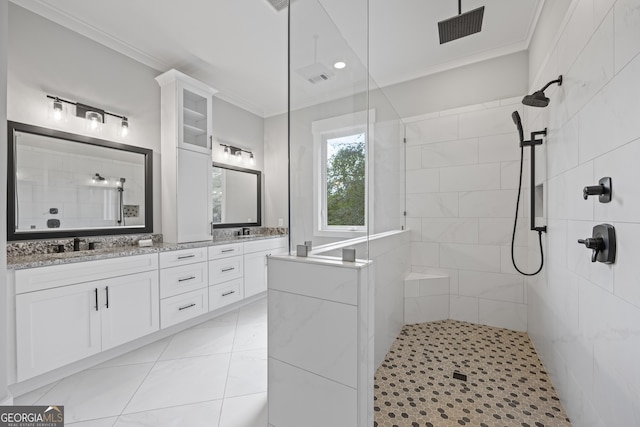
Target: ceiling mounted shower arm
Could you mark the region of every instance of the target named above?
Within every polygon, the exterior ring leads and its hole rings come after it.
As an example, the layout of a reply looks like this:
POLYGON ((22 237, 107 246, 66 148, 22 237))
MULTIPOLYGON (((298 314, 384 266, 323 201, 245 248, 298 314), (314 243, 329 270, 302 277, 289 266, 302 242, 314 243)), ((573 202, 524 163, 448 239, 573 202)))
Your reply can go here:
POLYGON ((460 15, 462 14, 462 10, 461 5, 462 0, 458 0, 458 10, 459 10, 458 14, 460 15))

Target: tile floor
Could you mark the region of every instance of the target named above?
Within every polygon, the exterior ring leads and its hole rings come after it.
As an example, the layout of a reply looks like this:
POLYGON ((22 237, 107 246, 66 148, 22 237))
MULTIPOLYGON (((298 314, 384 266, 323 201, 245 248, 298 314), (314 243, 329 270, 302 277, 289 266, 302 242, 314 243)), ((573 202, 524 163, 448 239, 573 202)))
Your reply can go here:
POLYGON ((15 405, 65 405, 66 425, 77 427, 150 426, 265 427, 267 422, 267 323, 266 298, 184 331, 22 396, 15 398, 15 405))
POLYGON ((443 321, 405 325, 377 372, 374 394, 375 427, 443 427, 464 426, 570 427, 570 423, 528 336, 524 333, 463 322, 449 320, 443 321), (453 372, 467 375, 467 381, 453 378, 453 372))

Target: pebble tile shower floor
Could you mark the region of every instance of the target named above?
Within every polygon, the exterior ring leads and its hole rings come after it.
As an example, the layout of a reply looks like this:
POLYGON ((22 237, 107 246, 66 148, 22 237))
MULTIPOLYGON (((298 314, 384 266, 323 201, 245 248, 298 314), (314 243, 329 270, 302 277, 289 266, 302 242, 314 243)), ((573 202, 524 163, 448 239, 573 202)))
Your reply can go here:
POLYGON ((405 325, 376 373, 374 405, 376 427, 454 427, 464 426, 571 427, 570 422, 527 334, 509 330, 457 321, 443 321, 405 325), (454 373, 467 375, 466 381, 454 378, 454 373))

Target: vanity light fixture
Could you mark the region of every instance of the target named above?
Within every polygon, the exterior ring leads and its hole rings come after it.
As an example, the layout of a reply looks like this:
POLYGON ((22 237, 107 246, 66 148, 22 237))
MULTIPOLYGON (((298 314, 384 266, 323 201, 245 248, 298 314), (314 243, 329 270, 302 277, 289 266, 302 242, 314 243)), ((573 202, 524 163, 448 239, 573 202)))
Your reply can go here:
POLYGON ((249 155, 247 162, 251 165, 255 165, 255 157, 253 152, 239 148, 239 147, 232 146, 228 144, 218 144, 224 147, 223 156, 225 160, 228 160, 230 156, 235 162, 240 163, 244 160, 243 153, 245 153, 249 155))
POLYGON ((127 117, 106 111, 99 108, 72 101, 49 95, 45 95, 52 100, 51 110, 52 114, 51 115, 54 120, 59 121, 65 117, 65 111, 64 104, 72 105, 76 107, 75 116, 88 120, 87 126, 89 130, 96 131, 100 131, 107 115, 120 119, 120 128, 119 132, 120 136, 125 137, 129 131, 129 123, 127 117))

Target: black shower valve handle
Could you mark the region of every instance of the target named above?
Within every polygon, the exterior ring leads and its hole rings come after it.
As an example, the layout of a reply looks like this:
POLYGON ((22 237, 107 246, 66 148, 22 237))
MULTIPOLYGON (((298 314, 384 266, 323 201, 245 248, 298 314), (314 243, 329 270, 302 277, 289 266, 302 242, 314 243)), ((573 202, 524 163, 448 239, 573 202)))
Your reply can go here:
POLYGON ((578 239, 578 243, 583 244, 588 248, 593 250, 591 261, 596 263, 598 253, 605 248, 605 243, 603 237, 596 237, 594 238, 578 239))
POLYGON ((583 192, 583 197, 586 201, 587 200, 589 196, 596 195, 600 195, 605 194, 605 187, 602 185, 596 185, 594 186, 588 186, 584 187, 583 192))

